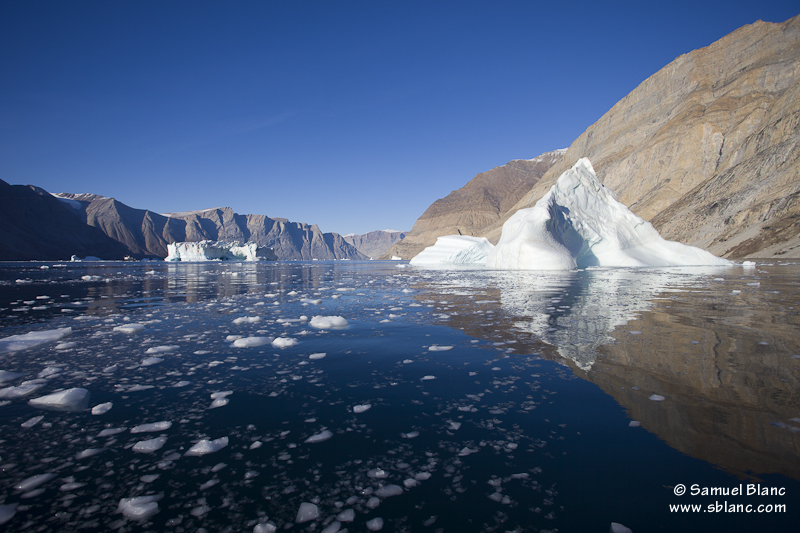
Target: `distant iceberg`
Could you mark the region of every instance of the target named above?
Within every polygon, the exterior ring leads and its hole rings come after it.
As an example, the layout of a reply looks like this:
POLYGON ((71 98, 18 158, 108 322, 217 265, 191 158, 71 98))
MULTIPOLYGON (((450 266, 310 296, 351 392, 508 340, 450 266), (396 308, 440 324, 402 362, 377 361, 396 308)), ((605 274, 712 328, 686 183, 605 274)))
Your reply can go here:
POLYGON ((271 248, 265 247, 260 247, 255 243, 247 243, 215 241, 208 240, 199 242, 179 242, 168 245, 168 255, 164 261, 213 261, 217 260, 248 261, 277 260, 277 256, 271 248))
POLYGON ((411 265, 441 264, 484 264, 489 254, 494 247, 486 238, 460 235, 439 236, 435 244, 426 248, 409 261, 411 265))
POLYGON ((633 213, 623 204, 617 200, 613 192, 599 182, 589 160, 583 157, 572 168, 561 175, 555 185, 533 207, 519 210, 505 222, 498 245, 488 254, 486 264, 487 268, 526 270, 568 270, 593 266, 610 267, 722 266, 734 264, 702 249, 663 239, 651 224, 633 213))

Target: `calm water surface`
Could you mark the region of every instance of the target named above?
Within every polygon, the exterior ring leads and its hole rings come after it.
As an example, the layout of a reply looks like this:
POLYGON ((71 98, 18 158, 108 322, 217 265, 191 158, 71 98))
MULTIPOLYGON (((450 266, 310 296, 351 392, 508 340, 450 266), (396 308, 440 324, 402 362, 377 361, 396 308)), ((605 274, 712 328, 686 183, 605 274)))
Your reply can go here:
POLYGON ((386 262, 282 262, 274 263, 0 263, 0 465, 0 521, 5 531, 318 531, 498 532, 513 531, 608 531, 612 521, 641 531, 797 531, 800 514, 800 265, 759 263, 756 268, 690 269, 606 269, 547 274, 477 270, 427 270, 386 262), (88 397, 58 406, 37 406, 35 399, 75 388, 88 390, 88 397), (32 332, 51 332, 48 343, 17 336, 32 332), (748 506, 782 512, 732 512, 728 505, 748 506), (348 325, 321 324, 313 317, 343 317, 348 325), (698 512, 669 509, 680 504, 702 506, 698 512), (716 491, 715 495, 692 495, 692 487, 716 491))

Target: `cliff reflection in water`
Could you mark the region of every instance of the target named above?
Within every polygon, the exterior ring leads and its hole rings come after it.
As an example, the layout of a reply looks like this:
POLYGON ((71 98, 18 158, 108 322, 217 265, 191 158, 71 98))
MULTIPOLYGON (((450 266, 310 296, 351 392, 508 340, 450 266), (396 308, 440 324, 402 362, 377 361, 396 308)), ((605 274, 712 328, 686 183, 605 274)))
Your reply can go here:
POLYGON ((578 375, 598 385, 629 411, 630 417, 680 451, 742 476, 777 472, 800 480, 800 299, 798 266, 772 266, 755 269, 624 269, 583 271, 552 275, 527 272, 496 273, 503 311, 512 316, 516 330, 527 331, 555 347, 578 375), (665 397, 663 402, 648 399, 653 393, 665 397))

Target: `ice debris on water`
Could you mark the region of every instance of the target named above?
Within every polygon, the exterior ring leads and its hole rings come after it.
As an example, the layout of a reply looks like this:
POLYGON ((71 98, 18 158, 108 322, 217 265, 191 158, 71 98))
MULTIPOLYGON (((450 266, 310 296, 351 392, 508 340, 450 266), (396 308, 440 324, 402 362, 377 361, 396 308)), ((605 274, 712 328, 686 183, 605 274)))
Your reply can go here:
POLYGON ((153 439, 145 440, 137 442, 132 448, 133 452, 144 453, 152 453, 162 448, 167 441, 167 437, 158 437, 153 439))
POLYGON ((16 512, 17 505, 19 504, 15 503, 13 504, 8 504, 0 505, 0 525, 5 523, 12 519, 16 512))
POLYGON ((25 428, 30 428, 34 426, 44 418, 43 414, 42 416, 35 416, 19 425, 22 427, 25 428))
POLYGON ((278 348, 285 348, 294 346, 298 344, 297 339, 284 337, 278 337, 272 341, 272 345, 278 348))
POLYGON ((4 370, 0 370, 0 383, 2 383, 16 379, 25 375, 24 373, 11 372, 4 370))
POLYGON ((147 354, 151 354, 164 353, 174 351, 181 347, 177 345, 163 345, 161 346, 157 346, 148 348, 145 353, 147 354))
POLYGON ((60 411, 80 411, 87 408, 90 394, 89 391, 83 388, 72 388, 45 396, 29 400, 29 405, 39 408, 60 411))
POLYGON ((163 497, 163 494, 142 496, 130 498, 122 498, 119 503, 117 508, 117 512, 122 513, 125 518, 136 521, 143 521, 148 519, 155 515, 159 510, 157 502, 163 497))
POLYGON ((359 414, 365 412, 371 408, 371 404, 361 404, 359 405, 355 405, 353 408, 353 412, 357 414, 359 414))
POLYGON ((101 415, 107 413, 113 406, 113 402, 105 402, 94 406, 91 410, 92 415, 101 415))
POLYGON ((384 527, 384 522, 382 518, 378 517, 367 521, 366 526, 369 531, 379 531, 384 527))
POLYGON ((16 490, 23 492, 28 492, 57 477, 56 474, 50 473, 40 474, 29 477, 13 487, 16 490))
POLYGON ((9 352, 14 352, 31 348, 50 342, 54 342, 72 334, 72 327, 67 327, 51 330, 30 332, 25 334, 15 335, 0 339, 0 353, 9 352))
POLYGON ((620 523, 612 522, 610 526, 610 528, 609 533, 632 533, 632 530, 621 524, 620 523))
POLYGON ((237 338, 233 340, 233 346, 239 348, 245 348, 262 346, 270 343, 273 341, 273 337, 254 336, 254 337, 237 338))
POLYGON ((325 353, 313 353, 309 355, 309 359, 314 360, 318 360, 326 357, 327 354, 325 353))
POLYGON ((145 330, 145 326, 141 324, 137 323, 130 323, 114 327, 113 330, 114 331, 130 334, 138 333, 145 330))
POLYGON ((278 530, 274 524, 267 522, 268 523, 257 524, 253 529, 253 533, 274 533, 278 530))
POLYGON ((304 442, 307 443, 313 443, 311 444, 323 442, 329 439, 333 436, 332 432, 328 430, 324 430, 311 436, 307 438, 304 442))
POLYGON ((216 452, 226 447, 229 442, 229 438, 227 436, 212 440, 203 439, 194 445, 183 455, 187 456, 201 456, 216 452))
POLYGON ((295 522, 299 524, 307 522, 312 520, 316 520, 319 516, 319 511, 318 506, 314 504, 309 502, 302 502, 298 510, 296 517, 295 522))
POLYGON ((431 352, 436 351, 448 351, 453 349, 455 347, 451 346, 447 346, 431 345, 427 350, 431 352))
POLYGON ((348 324, 347 320, 340 316, 326 316, 316 315, 310 320, 309 325, 310 326, 317 329, 339 329, 346 328, 348 324))
POLYGON ((142 424, 134 427, 129 431, 132 433, 140 433, 149 432, 164 431, 168 429, 172 426, 172 422, 168 421, 161 421, 159 422, 142 424))

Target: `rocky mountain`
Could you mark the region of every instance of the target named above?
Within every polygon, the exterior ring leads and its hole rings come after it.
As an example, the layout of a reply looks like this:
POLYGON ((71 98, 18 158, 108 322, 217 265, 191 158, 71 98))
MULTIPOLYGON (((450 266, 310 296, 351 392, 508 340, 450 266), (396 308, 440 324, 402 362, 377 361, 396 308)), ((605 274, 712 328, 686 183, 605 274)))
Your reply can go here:
POLYGON ((655 226, 665 238, 704 248, 719 256, 734 258, 761 257, 800 257, 800 15, 782 23, 757 22, 743 27, 704 48, 680 56, 638 86, 575 140, 564 155, 503 218, 482 234, 496 243, 503 223, 516 209, 532 206, 578 158, 589 157, 601 181, 617 194, 618 199, 655 226))
POLYGON ((426 247, 435 243, 437 237, 451 235, 483 236, 487 228, 499 222, 508 211, 535 185, 548 169, 561 160, 565 150, 556 150, 528 160, 516 160, 477 175, 463 187, 436 201, 423 213, 403 240, 395 244, 383 258, 397 256, 406 259, 411 259, 426 247))
POLYGON ((292 260, 329 259, 368 259, 336 233, 323 233, 317 226, 259 215, 239 215, 228 207, 163 215, 146 210, 132 208, 115 199, 91 194, 58 193, 57 197, 71 208, 73 215, 87 224, 101 230, 106 235, 126 246, 130 254, 136 257, 150 257, 163 258, 167 256, 167 245, 174 242, 213 240, 251 242, 272 248, 280 259, 292 260))
POLYGON ((72 255, 87 256, 95 256, 112 259, 122 259, 128 252, 126 247, 107 236, 101 231, 78 220, 65 205, 46 191, 35 186, 11 185, 0 179, 0 260, 10 261, 19 260, 69 260, 72 255))
POLYGON ((371 258, 378 258, 386 254, 395 243, 405 238, 406 232, 391 230, 379 230, 361 234, 351 234, 343 236, 344 240, 354 246, 361 253, 371 258))

